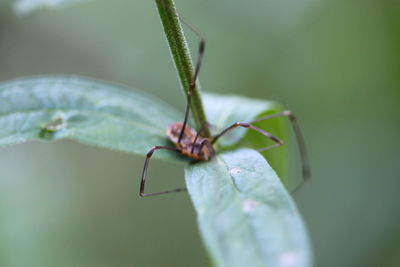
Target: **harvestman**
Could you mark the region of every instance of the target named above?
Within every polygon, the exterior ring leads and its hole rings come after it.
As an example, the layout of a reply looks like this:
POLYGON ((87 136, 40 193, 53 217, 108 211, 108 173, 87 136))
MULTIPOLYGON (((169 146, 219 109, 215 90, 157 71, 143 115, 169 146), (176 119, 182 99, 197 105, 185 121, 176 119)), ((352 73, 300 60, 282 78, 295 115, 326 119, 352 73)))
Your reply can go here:
POLYGON ((149 162, 153 154, 157 150, 164 149, 178 152, 189 158, 199 161, 209 161, 215 154, 213 144, 222 136, 229 131, 238 127, 248 128, 256 131, 275 142, 275 144, 257 150, 264 151, 283 145, 283 141, 269 133, 261 129, 254 126, 253 123, 277 117, 288 117, 290 121, 296 137, 299 149, 302 165, 302 182, 291 192, 294 192, 310 178, 310 171, 306 149, 303 137, 295 117, 291 111, 284 111, 264 116, 250 122, 238 122, 234 123, 216 135, 210 138, 205 138, 201 137, 201 133, 207 125, 203 125, 201 129, 197 132, 189 126, 187 124, 191 101, 191 97, 194 90, 204 54, 205 46, 205 38, 194 26, 188 23, 180 16, 179 19, 200 38, 199 45, 199 53, 193 78, 190 84, 188 93, 184 119, 183 123, 181 122, 175 122, 167 126, 166 133, 171 142, 175 144, 175 147, 163 146, 153 146, 147 153, 142 175, 139 195, 143 197, 177 192, 186 191, 186 188, 180 188, 158 192, 150 193, 144 193, 147 170, 149 162))

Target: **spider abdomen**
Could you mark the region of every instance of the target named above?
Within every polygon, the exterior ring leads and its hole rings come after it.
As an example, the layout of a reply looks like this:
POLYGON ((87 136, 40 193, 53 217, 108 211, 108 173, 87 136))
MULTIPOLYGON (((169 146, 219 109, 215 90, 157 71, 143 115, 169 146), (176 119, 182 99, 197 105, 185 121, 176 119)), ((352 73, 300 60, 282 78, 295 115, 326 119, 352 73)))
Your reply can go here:
POLYGON ((174 122, 167 127, 166 133, 170 140, 175 144, 176 148, 180 150, 180 153, 190 158, 197 160, 202 160, 206 161, 210 159, 214 153, 213 148, 211 144, 208 139, 198 136, 195 130, 190 127, 186 125, 180 141, 179 140, 183 125, 183 123, 179 122, 174 122))

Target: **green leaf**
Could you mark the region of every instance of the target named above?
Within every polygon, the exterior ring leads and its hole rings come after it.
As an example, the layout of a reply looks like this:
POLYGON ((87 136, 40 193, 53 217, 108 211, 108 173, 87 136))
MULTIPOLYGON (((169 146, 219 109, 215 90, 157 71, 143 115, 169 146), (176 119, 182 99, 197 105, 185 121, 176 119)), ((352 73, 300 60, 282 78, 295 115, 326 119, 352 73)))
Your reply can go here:
MULTIPOLYGON (((84 143, 137 154, 146 154, 153 145, 171 145, 166 137, 165 130, 170 123, 182 120, 183 115, 167 104, 142 92, 119 85, 107 83, 85 78, 71 77, 39 77, 14 80, 0 83, 0 145, 18 143, 33 140, 50 140, 68 138, 84 143)), ((154 156, 166 159, 178 159, 175 153, 160 152, 154 156)))
POLYGON ((293 266, 300 267, 311 266, 311 255, 308 237, 303 221, 292 200, 273 170, 259 153, 250 149, 241 149, 230 152, 222 153, 210 161, 191 165, 185 169, 186 183, 198 216, 198 222, 203 239, 210 254, 216 266, 240 267, 245 266, 267 266, 271 267, 280 266, 293 266))
POLYGON ((66 7, 75 4, 90 1, 88 0, 14 0, 13 8, 15 13, 19 15, 26 15, 31 13, 39 9, 57 9, 66 7))
MULTIPOLYGON (((250 122, 255 119, 266 115, 276 113, 283 110, 282 106, 276 102, 264 100, 253 99, 235 95, 222 95, 206 93, 203 97, 207 117, 212 126, 213 134, 218 132, 236 122, 250 122)), ((289 143, 287 139, 287 123, 286 118, 274 118, 255 123, 254 125, 272 134, 285 141, 285 146, 262 152, 262 154, 271 164, 278 173, 281 178, 285 176, 287 165, 287 148, 289 143)), ((224 135, 217 144, 220 146, 221 150, 226 150, 246 146, 256 149, 265 147, 274 143, 263 135, 253 130, 242 128, 237 128, 224 135)))

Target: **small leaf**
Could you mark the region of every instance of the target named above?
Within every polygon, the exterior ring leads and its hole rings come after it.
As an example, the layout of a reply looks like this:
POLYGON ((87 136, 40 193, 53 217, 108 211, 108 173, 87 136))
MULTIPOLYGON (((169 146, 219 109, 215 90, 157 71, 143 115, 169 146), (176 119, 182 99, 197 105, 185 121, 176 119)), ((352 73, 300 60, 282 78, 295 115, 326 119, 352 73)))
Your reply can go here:
MULTIPOLYGON (((107 83, 85 78, 71 77, 40 77, 16 80, 0 83, 0 145, 11 144, 40 139, 49 140, 64 138, 69 138, 80 142, 138 154, 146 154, 153 145, 171 145, 166 137, 165 130, 170 123, 181 120, 183 115, 167 104, 142 92, 114 84, 107 83)), ((177 159, 183 157, 176 157, 176 153, 159 152, 154 156, 166 159, 177 159)))
POLYGON ((69 6, 75 4, 90 1, 88 0, 14 0, 14 6, 13 4, 14 12, 18 15, 26 15, 31 13, 37 10, 42 8, 53 9, 57 9, 69 6))
MULTIPOLYGON (((276 102, 264 100, 253 99, 235 95, 222 95, 206 93, 203 97, 207 118, 212 126, 213 134, 218 132, 236 122, 250 122, 260 117, 282 111, 283 107, 276 102)), ((278 173, 281 178, 285 176, 287 165, 287 125, 286 118, 275 118, 255 123, 254 125, 272 134, 285 141, 285 146, 262 152, 262 154, 271 164, 278 173)), ((243 128, 239 128, 229 132, 222 137, 218 143, 222 150, 226 150, 239 147, 246 146, 256 149, 265 147, 274 143, 269 139, 255 131, 243 128)))
POLYGON ((250 266, 254 267, 261 266, 303 267, 311 265, 309 240, 301 217, 289 195, 273 170, 259 153, 250 149, 241 149, 230 152, 222 153, 210 161, 191 165, 185 169, 186 183, 198 216, 198 222, 203 239, 210 254, 216 266, 226 266, 235 267, 250 266))

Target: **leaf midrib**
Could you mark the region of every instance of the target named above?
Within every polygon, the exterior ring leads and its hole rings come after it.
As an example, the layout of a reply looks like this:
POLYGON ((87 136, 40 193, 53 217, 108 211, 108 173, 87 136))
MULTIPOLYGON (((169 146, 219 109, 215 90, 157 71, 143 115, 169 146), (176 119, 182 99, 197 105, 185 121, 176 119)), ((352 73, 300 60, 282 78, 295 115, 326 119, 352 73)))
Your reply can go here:
POLYGON ((250 222, 252 221, 251 216, 250 216, 246 213, 242 211, 240 200, 244 199, 242 198, 243 194, 240 189, 236 184, 234 180, 234 177, 230 174, 229 170, 229 166, 227 165, 225 159, 224 161, 221 157, 217 157, 217 161, 221 163, 226 170, 227 175, 230 177, 230 181, 233 185, 236 190, 235 195, 239 197, 235 199, 239 199, 238 203, 240 211, 247 220, 245 220, 247 225, 250 230, 252 234, 251 235, 252 239, 257 243, 256 249, 258 254, 264 259, 263 252, 261 249, 261 245, 262 245, 256 237, 255 231, 256 233, 256 231, 252 223, 250 222))

